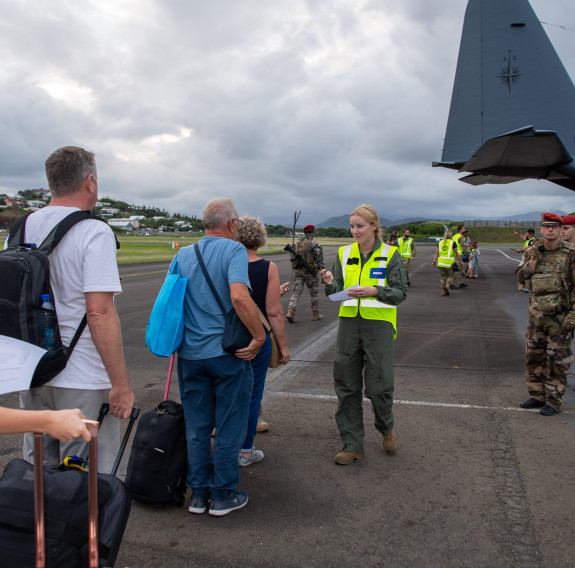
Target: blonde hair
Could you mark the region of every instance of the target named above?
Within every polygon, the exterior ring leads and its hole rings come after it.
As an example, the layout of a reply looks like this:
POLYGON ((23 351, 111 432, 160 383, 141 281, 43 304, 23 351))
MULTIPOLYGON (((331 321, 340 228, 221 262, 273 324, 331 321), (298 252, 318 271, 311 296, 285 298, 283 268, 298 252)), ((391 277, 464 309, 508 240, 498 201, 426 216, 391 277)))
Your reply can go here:
POLYGON ((362 204, 355 209, 350 215, 351 216, 356 215, 361 217, 370 224, 376 223, 375 236, 376 239, 380 237, 379 217, 376 211, 373 206, 366 204, 362 204))
POLYGON ((446 230, 444 234, 444 239, 451 239, 453 235, 452 231, 450 230, 446 230))
POLYGON ((252 250, 256 250, 266 244, 267 234, 265 226, 260 219, 255 218, 248 215, 244 215, 239 220, 238 227, 236 231, 235 239, 246 247, 246 249, 252 250))

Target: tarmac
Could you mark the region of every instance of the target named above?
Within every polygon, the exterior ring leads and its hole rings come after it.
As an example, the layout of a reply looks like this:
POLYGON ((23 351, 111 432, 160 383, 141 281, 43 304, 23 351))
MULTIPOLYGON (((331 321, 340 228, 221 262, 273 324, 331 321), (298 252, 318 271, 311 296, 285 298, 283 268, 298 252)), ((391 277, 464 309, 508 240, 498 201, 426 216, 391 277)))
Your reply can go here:
MULTIPOLYGON (((257 436, 254 445, 265 453, 264 461, 241 469, 240 488, 249 492, 247 507, 220 518, 189 514, 186 507, 157 509, 134 502, 116 567, 345 567, 542 567, 575 566, 575 545, 572 539, 575 498, 569 488, 575 464, 575 404, 574 381, 571 377, 561 414, 550 418, 517 407, 527 397, 524 374, 525 333, 528 295, 517 291, 514 273, 520 258, 507 247, 481 246, 480 278, 463 280, 469 286, 441 297, 438 270, 431 266, 435 247, 417 244, 417 255, 410 268, 411 282, 407 300, 398 308, 398 335, 395 345, 395 427, 400 447, 395 457, 383 452, 381 436, 375 429, 369 400, 364 402, 366 460, 342 467, 332 462, 341 445, 334 417, 336 403, 332 383, 332 363, 337 330, 338 306, 325 297, 320 284, 320 307, 325 319, 312 322, 308 290, 304 290, 293 324, 285 323, 292 359, 288 365, 269 370, 264 397, 264 417, 271 429, 257 436)), ((150 355, 143 340, 148 316, 167 269, 167 264, 121 266, 123 292, 116 300, 122 326, 125 353, 138 404, 144 413, 162 401, 169 360, 150 355)), ((3 436, 0 440, 0 467, 21 453, 21 436, 3 436)), ((286 254, 274 256, 282 283, 292 277, 286 254)), ((0 405, 16 406, 16 395, 0 396, 0 405)), ((325 248, 326 264, 331 265, 336 249, 325 248)), ((125 475, 129 449, 120 465, 119 478, 125 475)), ((176 377, 169 398, 179 399, 176 377)), ((281 299, 286 312, 289 293, 281 299)))

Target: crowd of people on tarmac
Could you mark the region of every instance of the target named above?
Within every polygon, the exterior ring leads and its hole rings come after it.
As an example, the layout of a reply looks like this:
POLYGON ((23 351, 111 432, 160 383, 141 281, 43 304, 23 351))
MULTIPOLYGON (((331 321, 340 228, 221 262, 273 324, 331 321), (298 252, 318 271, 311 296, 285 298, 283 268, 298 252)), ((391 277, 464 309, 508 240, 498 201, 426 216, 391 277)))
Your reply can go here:
MULTIPOLYGON (((201 216, 206 235, 197 243, 177 252, 180 274, 188 279, 184 302, 184 336, 177 358, 178 378, 185 421, 188 458, 186 485, 192 490, 188 512, 223 516, 246 505, 249 495, 239 488, 239 469, 261 461, 265 454, 254 445, 255 432, 267 429, 260 420, 261 402, 272 351, 271 331, 279 352, 279 365, 291 360, 285 332, 285 320, 292 324, 305 283, 311 294, 312 321, 320 321, 318 283, 323 281, 326 295, 341 294, 333 369, 334 387, 338 400, 335 418, 343 447, 333 458, 337 465, 348 465, 365 458, 363 407, 363 391, 369 397, 384 452, 393 456, 398 449, 393 412, 394 376, 393 343, 397 335, 397 307, 406 299, 410 283, 409 268, 417 249, 408 229, 385 240, 380 233, 379 217, 372 205, 362 204, 349 214, 353 243, 340 248, 330 269, 325 266, 321 246, 313 239, 315 228, 309 224, 291 254, 295 285, 285 317, 279 298, 289 290, 289 283, 280 284, 278 266, 256 254, 266 242, 266 228, 260 220, 246 215, 240 218, 233 200, 221 197, 208 201, 201 216), (226 315, 233 308, 251 335, 249 344, 230 353, 221 347, 226 315), (212 291, 206 272, 221 301, 212 291)), ((115 418, 99 434, 100 471, 108 471, 119 446, 120 419, 128 418, 135 401, 123 355, 119 320, 112 297, 122 291, 115 256, 117 243, 109 226, 86 219, 72 228, 51 257, 51 276, 62 339, 69 343, 79 317, 86 312, 88 325, 63 372, 47 384, 20 394, 20 410, 0 408, 0 432, 45 431, 46 463, 59 464, 67 455, 83 455, 90 436, 81 419, 96 417, 104 400, 115 418)), ((532 230, 517 235, 524 241, 522 262, 515 273, 521 290, 529 291, 526 376, 529 399, 519 405, 550 417, 560 411, 572 357, 571 344, 575 327, 575 217, 543 213, 540 241, 532 230)), ((98 179, 94 154, 76 146, 57 149, 46 161, 46 173, 52 195, 51 204, 29 216, 26 225, 27 242, 41 242, 56 224, 74 210, 92 210, 98 198, 98 179)), ((449 296, 449 290, 466 287, 462 277, 479 277, 479 248, 461 224, 454 234, 448 229, 438 244, 432 265, 438 267, 442 295, 449 296)), ((24 446, 26 458, 33 460, 33 449, 26 436, 24 446)))

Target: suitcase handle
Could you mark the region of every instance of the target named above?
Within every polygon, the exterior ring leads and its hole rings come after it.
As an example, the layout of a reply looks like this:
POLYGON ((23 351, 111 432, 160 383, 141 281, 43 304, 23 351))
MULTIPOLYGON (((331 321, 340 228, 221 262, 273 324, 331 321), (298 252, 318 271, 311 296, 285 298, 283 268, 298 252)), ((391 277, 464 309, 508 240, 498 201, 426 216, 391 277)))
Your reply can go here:
MULTIPOLYGON (((91 461, 94 466, 89 469, 89 502, 88 506, 89 516, 89 568, 98 568, 98 470, 97 466, 98 460, 98 437, 99 421, 83 420, 91 436, 89 445, 91 461)), ((45 529, 43 457, 43 433, 34 433, 34 492, 35 514, 36 568, 45 568, 46 559, 45 554, 45 529)))
POLYGON ((98 466, 98 433, 100 422, 92 420, 83 420, 91 436, 90 443, 90 452, 92 467, 89 468, 89 501, 88 505, 89 515, 89 568, 98 568, 98 466))
POLYGON ((163 400, 166 401, 168 398, 170 386, 172 371, 175 358, 175 353, 172 353, 170 360, 168 373, 166 387, 163 400))

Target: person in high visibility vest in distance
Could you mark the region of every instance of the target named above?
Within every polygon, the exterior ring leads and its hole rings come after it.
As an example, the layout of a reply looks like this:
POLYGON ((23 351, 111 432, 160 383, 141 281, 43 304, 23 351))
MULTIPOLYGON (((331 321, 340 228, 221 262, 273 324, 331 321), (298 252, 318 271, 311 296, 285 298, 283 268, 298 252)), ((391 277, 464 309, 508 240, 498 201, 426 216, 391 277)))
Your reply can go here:
MULTIPOLYGON (((528 249, 532 246, 535 238, 535 230, 529 227, 524 234, 520 233, 516 230, 513 231, 513 234, 517 236, 524 241, 522 248, 514 249, 517 253, 524 255, 528 249)), ((529 293, 528 287, 523 285, 522 283, 518 281, 517 284, 518 291, 522 292, 529 293)), ((522 262, 524 262, 526 258, 522 258, 522 262)))
POLYGON ((341 247, 330 271, 322 270, 321 274, 327 295, 346 290, 349 298, 340 304, 338 333, 334 361, 334 386, 338 400, 335 418, 344 447, 334 458, 335 464, 346 465, 365 458, 364 443, 364 429, 362 399, 364 381, 366 396, 371 400, 375 419, 374 425, 383 436, 383 449, 390 455, 397 453, 398 443, 394 429, 393 404, 394 382, 393 355, 393 342, 396 336, 396 307, 404 301, 407 295, 407 280, 398 248, 383 243, 380 235, 379 218, 373 206, 363 204, 350 214, 350 229, 356 243, 341 247))
POLYGON ((455 262, 462 263, 457 248, 457 244, 453 239, 452 231, 448 230, 444 234, 444 239, 440 241, 432 265, 433 266, 437 265, 440 274, 441 290, 442 296, 449 296, 449 290, 453 282, 453 272, 452 267, 455 262))
POLYGON ((398 239, 398 246, 401 256, 403 264, 406 274, 407 282, 408 286, 411 286, 408 270, 409 265, 411 261, 415 259, 416 252, 414 240, 410 236, 410 229, 405 229, 403 236, 398 239))

